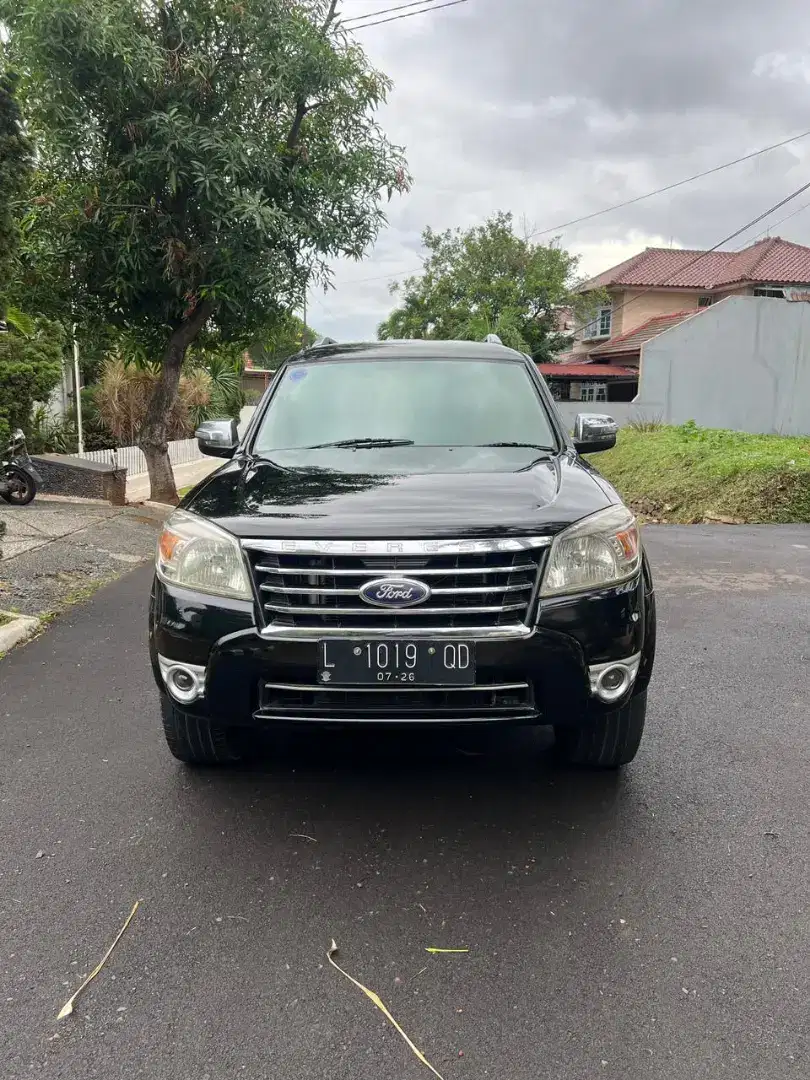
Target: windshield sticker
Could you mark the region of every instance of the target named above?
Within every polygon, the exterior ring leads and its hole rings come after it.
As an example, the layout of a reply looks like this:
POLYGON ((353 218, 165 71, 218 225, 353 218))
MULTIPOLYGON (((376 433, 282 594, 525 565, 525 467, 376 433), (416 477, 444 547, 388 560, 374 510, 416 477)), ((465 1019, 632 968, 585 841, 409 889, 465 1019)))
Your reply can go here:
POLYGON ((303 369, 296 369, 290 373, 289 377, 290 381, 297 382, 303 380, 307 376, 308 372, 303 369))

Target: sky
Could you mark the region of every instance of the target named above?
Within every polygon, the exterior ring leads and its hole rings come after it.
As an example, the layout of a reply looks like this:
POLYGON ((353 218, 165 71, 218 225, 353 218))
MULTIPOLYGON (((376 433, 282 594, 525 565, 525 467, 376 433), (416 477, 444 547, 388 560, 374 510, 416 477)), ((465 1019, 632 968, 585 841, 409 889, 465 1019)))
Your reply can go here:
MULTIPOLYGON (((395 302, 388 291, 390 282, 420 268, 421 230, 470 227, 497 210, 512 211, 519 229, 542 230, 684 178, 810 128, 810 6, 795 0, 520 0, 467 0, 455 6, 355 31, 371 62, 394 79, 394 90, 378 118, 392 141, 404 146, 414 182, 411 192, 387 204, 389 223, 364 261, 334 263, 334 289, 309 291, 307 321, 319 331, 342 341, 372 338, 395 302)), ((809 137, 723 172, 558 233, 562 245, 581 257, 579 272, 589 277, 650 246, 710 247, 810 179, 809 137)), ((772 234, 810 245, 810 191, 770 218, 772 234)), ((339 0, 343 20, 403 4, 407 0, 339 0)), ((767 229, 767 220, 730 246, 741 247, 767 229)))

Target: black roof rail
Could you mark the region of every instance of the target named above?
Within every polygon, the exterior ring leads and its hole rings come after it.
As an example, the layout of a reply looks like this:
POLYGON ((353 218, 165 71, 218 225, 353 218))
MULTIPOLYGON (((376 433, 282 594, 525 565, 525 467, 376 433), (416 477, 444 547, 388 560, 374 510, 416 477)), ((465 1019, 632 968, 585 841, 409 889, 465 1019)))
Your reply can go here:
POLYGON ((499 336, 491 333, 486 335, 484 342, 487 343, 502 345, 503 344, 499 336))

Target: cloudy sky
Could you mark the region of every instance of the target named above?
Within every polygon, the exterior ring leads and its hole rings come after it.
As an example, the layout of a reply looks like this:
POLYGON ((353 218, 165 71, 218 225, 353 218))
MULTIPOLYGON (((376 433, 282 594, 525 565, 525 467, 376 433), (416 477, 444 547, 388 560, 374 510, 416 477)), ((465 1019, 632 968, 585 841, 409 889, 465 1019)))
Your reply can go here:
MULTIPOLYGON (((475 224, 501 208, 538 231, 671 183, 810 128, 810 8, 794 0, 662 0, 468 0, 456 6, 355 31, 374 64, 392 76, 396 87, 380 118, 391 139, 405 146, 414 181, 413 191, 389 204, 389 224, 365 262, 336 265, 333 291, 310 293, 308 318, 318 330, 342 340, 370 337, 391 307, 388 282, 420 267, 420 231, 475 224)), ((810 137, 721 173, 561 232, 562 244, 580 255, 583 274, 597 273, 649 245, 707 248, 810 179, 810 137)), ((810 191, 770 218, 773 233, 810 244, 810 191)), ((403 4, 407 0, 340 0, 344 20, 403 4)), ((769 222, 762 223, 730 246, 737 247, 757 237, 769 222)))

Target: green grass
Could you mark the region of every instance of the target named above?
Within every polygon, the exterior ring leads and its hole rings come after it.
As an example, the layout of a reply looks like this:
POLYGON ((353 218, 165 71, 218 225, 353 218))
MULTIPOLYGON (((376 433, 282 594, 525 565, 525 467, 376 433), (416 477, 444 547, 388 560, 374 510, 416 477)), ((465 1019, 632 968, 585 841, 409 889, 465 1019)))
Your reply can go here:
POLYGON ((191 490, 194 485, 189 485, 178 490, 178 498, 182 498, 191 490))
POLYGON ((810 438, 758 435, 699 428, 691 423, 678 427, 660 427, 655 430, 622 429, 614 450, 593 456, 592 462, 643 518, 671 522, 692 523, 721 518, 736 523, 773 523, 810 522, 810 438))

